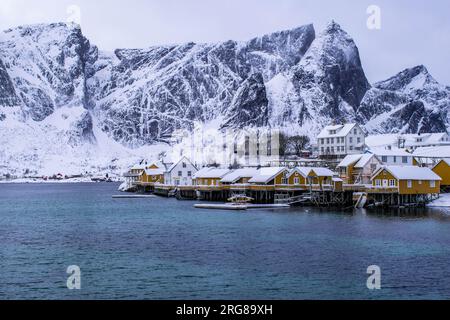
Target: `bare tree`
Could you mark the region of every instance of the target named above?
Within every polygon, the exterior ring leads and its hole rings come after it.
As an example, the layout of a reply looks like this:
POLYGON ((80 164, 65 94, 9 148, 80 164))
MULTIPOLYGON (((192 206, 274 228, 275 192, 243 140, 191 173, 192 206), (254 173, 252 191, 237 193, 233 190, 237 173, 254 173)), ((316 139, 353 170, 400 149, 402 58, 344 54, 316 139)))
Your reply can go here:
POLYGON ((287 144, 288 149, 296 156, 300 156, 305 149, 309 146, 310 142, 310 138, 307 136, 302 135, 304 136, 293 136, 288 139, 287 144))

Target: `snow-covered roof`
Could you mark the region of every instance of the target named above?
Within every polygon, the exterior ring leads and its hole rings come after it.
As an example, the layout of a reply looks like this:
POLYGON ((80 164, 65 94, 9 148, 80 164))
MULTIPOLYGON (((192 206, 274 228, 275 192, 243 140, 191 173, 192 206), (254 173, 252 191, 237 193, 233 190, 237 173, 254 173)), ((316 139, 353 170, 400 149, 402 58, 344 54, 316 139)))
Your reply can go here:
POLYGON ((146 166, 145 164, 137 164, 132 167, 131 168, 130 170, 144 170, 146 166))
POLYGON ((272 180, 278 175, 287 169, 283 167, 266 167, 258 170, 257 174, 251 179, 248 181, 251 183, 268 183, 272 180))
POLYGON ((311 171, 315 171, 314 172, 317 176, 324 177, 334 176, 335 174, 334 172, 326 168, 320 167, 296 167, 290 172, 288 176, 290 177, 293 173, 297 172, 300 173, 303 177, 307 177, 310 175, 311 171))
POLYGON ((405 147, 417 147, 424 146, 432 144, 450 144, 450 141, 441 141, 449 135, 444 132, 440 133, 434 133, 412 134, 389 134, 369 135, 366 139, 366 144, 370 147, 376 147, 397 146, 399 139, 405 140, 405 147), (417 141, 419 139, 423 140, 421 142, 417 141))
POLYGON ((146 169, 144 170, 146 174, 146 175, 151 176, 159 175, 163 175, 165 172, 165 170, 163 169, 146 169))
POLYGON ((358 124, 351 124, 337 125, 327 126, 325 127, 318 136, 318 138, 326 138, 343 137, 347 136, 351 131, 358 124), (330 131, 336 131, 336 133, 331 135, 330 131))
POLYGON ((169 172, 173 171, 173 170, 179 163, 183 161, 188 163, 192 165, 195 169, 195 167, 190 160, 186 157, 183 157, 179 159, 180 160, 176 162, 169 166, 169 169, 168 167, 167 172, 169 172))
POLYGON ((378 147, 380 148, 372 148, 368 151, 378 156, 406 156, 411 157, 414 155, 410 153, 409 153, 402 149, 395 148, 389 149, 378 147))
POLYGON ((392 174, 396 178, 399 180, 431 180, 438 181, 443 180, 430 169, 426 167, 408 166, 383 166, 377 171, 372 178, 373 180, 382 170, 386 170, 392 174))
POLYGON ((325 168, 324 168, 318 167, 320 168, 312 168, 312 170, 317 176, 322 177, 327 177, 334 176, 335 174, 334 172, 329 169, 325 168))
POLYGON ((222 178, 230 172, 230 170, 229 169, 225 169, 207 168, 210 170, 206 170, 202 171, 203 169, 195 174, 195 178, 204 178, 208 179, 217 178, 222 178))
POLYGON ((251 178, 256 175, 258 174, 258 170, 255 168, 241 168, 243 169, 238 169, 230 172, 223 177, 221 181, 223 183, 234 183, 243 178, 251 178))
POLYGON ((347 167, 353 164, 355 164, 361 159, 363 155, 361 154, 357 154, 353 155, 348 155, 339 163, 337 167, 347 167))
POLYGON ((288 177, 288 178, 292 176, 293 174, 297 172, 298 173, 301 175, 306 178, 309 174, 311 170, 311 168, 300 167, 296 167, 289 172, 288 177))
POLYGON ((446 158, 450 159, 450 146, 438 146, 436 147, 428 147, 418 148, 414 151, 413 155, 417 157, 421 157, 440 158, 446 158))
POLYGON ((347 167, 353 164, 355 168, 364 168, 365 166, 375 155, 370 153, 365 154, 348 155, 339 163, 338 167, 347 167))
POLYGON ((202 176, 203 175, 207 172, 215 168, 207 167, 205 167, 201 169, 194 174, 193 177, 195 179, 202 176))

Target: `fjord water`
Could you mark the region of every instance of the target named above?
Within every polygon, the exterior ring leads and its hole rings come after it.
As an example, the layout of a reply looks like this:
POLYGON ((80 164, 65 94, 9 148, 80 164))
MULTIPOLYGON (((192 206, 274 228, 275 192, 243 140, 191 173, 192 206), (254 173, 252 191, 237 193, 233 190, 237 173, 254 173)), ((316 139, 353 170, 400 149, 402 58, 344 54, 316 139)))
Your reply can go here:
POLYGON ((435 210, 425 210, 406 213, 375 214, 362 211, 349 212, 312 209, 255 210, 244 212, 235 212, 193 209, 193 203, 162 198, 146 199, 110 199, 117 189, 117 184, 0 184, 0 299, 433 299, 450 298, 450 212, 435 210), (369 265, 378 265, 381 269, 381 290, 371 291, 366 288, 367 277, 366 270, 369 265), (71 265, 78 265, 81 269, 81 290, 68 290, 66 268, 71 265))

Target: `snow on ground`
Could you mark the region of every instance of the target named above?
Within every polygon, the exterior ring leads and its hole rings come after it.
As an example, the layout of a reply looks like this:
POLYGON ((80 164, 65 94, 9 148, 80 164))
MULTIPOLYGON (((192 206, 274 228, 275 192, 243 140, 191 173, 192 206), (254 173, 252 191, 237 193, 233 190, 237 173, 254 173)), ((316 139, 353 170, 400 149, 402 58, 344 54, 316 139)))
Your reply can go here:
MULTIPOLYGON (((95 119, 93 130, 95 141, 91 142, 79 140, 73 143, 74 135, 73 125, 86 110, 79 108, 61 108, 42 122, 29 121, 25 122, 20 121, 20 112, 15 108, 3 108, 2 112, 6 114, 6 119, 0 122, 0 177, 7 174, 20 178, 50 176, 60 174, 70 176, 78 175, 93 176, 121 176, 128 168, 144 159, 152 161, 157 160, 160 153, 170 149, 167 145, 161 144, 142 147, 138 149, 129 149, 111 139, 98 128, 95 119)), ((27 178, 26 182, 34 181, 27 178)))
POLYGON ((430 207, 446 207, 450 208, 450 193, 444 193, 446 194, 441 194, 439 198, 428 205, 430 207))

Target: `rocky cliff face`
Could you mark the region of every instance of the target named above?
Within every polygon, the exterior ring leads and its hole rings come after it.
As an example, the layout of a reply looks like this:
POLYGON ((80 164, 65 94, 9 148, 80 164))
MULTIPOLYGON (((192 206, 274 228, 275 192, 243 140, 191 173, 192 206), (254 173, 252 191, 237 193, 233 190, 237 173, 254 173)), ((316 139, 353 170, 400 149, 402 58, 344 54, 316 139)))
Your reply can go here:
POLYGON ((264 82, 269 81, 278 73, 288 70, 301 60, 315 36, 314 28, 310 25, 289 31, 279 32, 241 43, 233 41, 212 45, 190 43, 178 46, 156 47, 144 50, 117 50, 114 55, 102 55, 94 65, 94 76, 87 81, 91 104, 104 130, 117 140, 127 144, 137 145, 165 139, 171 135, 174 129, 192 128, 194 121, 207 122, 220 117, 226 118, 225 126, 242 127, 242 125, 264 125, 268 122, 267 111, 259 112, 267 107, 264 82), (248 115, 257 114, 259 119, 248 119, 248 115), (242 115, 247 111, 247 116, 242 115))
POLYGON ((268 83, 269 91, 272 95, 270 105, 272 118, 270 119, 272 126, 285 127, 307 134, 312 132, 317 133, 325 125, 333 121, 353 121, 361 101, 370 87, 361 65, 358 48, 348 34, 336 23, 332 22, 314 41, 301 61, 287 72, 281 74, 276 78, 268 83))
POLYGON ((4 65, 1 59, 0 60, 0 106, 13 106, 19 103, 16 94, 14 86, 4 65))
POLYGON ((448 130, 449 126, 449 116, 448 112, 450 105, 450 93, 449 89, 441 85, 432 77, 424 66, 418 66, 413 68, 404 70, 395 76, 387 80, 375 84, 373 88, 367 93, 358 110, 358 120, 365 124, 370 131, 382 133, 411 133, 442 132, 448 130))
POLYGON ((9 116, 24 124, 31 123, 41 126, 43 131, 53 132, 49 127, 56 128, 67 143, 75 147, 84 143, 96 145, 100 133, 125 146, 134 148, 167 140, 176 129, 192 128, 195 123, 219 123, 219 128, 242 128, 248 126, 284 128, 288 133, 315 136, 323 126, 333 121, 356 121, 366 126, 369 132, 429 132, 443 131, 449 128, 450 89, 438 83, 423 66, 408 69, 385 81, 370 85, 365 76, 357 46, 349 35, 336 23, 332 21, 317 37, 313 26, 309 25, 256 38, 246 42, 229 41, 215 44, 202 44, 190 43, 179 45, 151 47, 147 49, 119 49, 114 52, 101 52, 84 37, 79 27, 62 23, 19 27, 2 32, 0 39, 0 112, 3 126, 9 116), (7 106, 15 106, 14 113, 5 110, 7 106))

